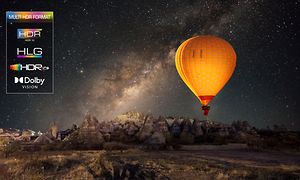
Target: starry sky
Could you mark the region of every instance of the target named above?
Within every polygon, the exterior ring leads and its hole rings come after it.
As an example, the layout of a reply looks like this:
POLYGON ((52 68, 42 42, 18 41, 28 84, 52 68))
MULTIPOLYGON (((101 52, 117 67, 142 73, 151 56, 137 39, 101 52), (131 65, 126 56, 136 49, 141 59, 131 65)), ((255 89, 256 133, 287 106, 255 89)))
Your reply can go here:
POLYGON ((1 2, 0 39, 0 63, 0 127, 25 128, 36 130, 46 130, 50 122, 56 121, 62 129, 70 127, 74 123, 79 124, 88 110, 100 120, 112 120, 116 115, 129 111, 135 111, 166 116, 184 116, 194 118, 204 119, 198 99, 193 95, 180 78, 175 68, 174 59, 176 49, 184 40, 197 35, 216 35, 230 42, 236 51, 237 57, 237 66, 231 79, 212 102, 209 119, 220 122, 227 123, 237 120, 246 120, 252 125, 262 128, 276 124, 283 124, 290 129, 300 130, 300 89, 299 85, 300 79, 299 38, 300 34, 299 11, 300 1, 242 0, 229 0, 225 1, 209 0, 130 0, 109 1, 97 0, 79 1, 75 0, 47 1, 20 1, 9 0, 1 2), (55 23, 55 95, 5 95, 5 14, 7 10, 14 11, 54 11, 55 23))

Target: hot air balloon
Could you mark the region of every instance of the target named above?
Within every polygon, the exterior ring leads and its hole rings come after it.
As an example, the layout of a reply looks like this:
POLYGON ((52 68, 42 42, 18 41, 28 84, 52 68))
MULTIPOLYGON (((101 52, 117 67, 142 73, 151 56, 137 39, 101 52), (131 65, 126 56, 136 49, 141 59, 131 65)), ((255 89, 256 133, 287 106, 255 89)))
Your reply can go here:
POLYGON ((204 111, 204 115, 207 116, 210 109, 209 103, 213 99, 229 80, 233 73, 236 65, 236 54, 232 46, 228 42, 221 38, 209 35, 204 35, 191 38, 183 42, 176 51, 176 55, 175 59, 177 71, 182 79, 189 88, 196 96, 200 101, 202 105, 202 110, 204 111))

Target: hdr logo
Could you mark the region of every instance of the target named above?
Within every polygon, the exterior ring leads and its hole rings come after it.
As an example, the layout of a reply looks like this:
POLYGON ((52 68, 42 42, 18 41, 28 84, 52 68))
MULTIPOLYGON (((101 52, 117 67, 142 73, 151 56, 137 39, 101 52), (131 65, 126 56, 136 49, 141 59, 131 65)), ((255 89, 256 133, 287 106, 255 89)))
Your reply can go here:
POLYGON ((24 39, 26 41, 34 41, 36 39, 41 38, 41 33, 42 29, 17 29, 17 39, 24 39))

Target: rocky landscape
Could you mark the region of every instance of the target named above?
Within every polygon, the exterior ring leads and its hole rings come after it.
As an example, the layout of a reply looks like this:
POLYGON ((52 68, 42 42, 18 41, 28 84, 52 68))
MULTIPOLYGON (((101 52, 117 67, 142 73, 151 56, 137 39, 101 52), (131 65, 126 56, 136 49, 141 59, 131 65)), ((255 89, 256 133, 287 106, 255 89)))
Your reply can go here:
POLYGON ((129 112, 109 121, 99 121, 88 112, 79 126, 75 125, 65 130, 59 130, 58 126, 54 123, 50 125, 49 131, 44 133, 28 130, 0 129, 1 150, 0 167, 0 179, 7 177, 14 179, 150 179, 300 179, 300 156, 299 152, 300 142, 300 133, 289 131, 282 126, 276 126, 272 129, 257 129, 251 126, 245 121, 234 122, 230 125, 209 121, 180 117, 155 117, 135 112, 129 112))

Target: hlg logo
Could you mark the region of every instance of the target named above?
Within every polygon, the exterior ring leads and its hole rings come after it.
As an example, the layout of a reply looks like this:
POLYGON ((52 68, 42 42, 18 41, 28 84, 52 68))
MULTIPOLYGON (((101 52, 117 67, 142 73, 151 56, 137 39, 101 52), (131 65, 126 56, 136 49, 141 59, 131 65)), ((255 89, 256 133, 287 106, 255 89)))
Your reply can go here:
POLYGON ((17 58, 42 58, 43 50, 42 48, 38 47, 34 48, 31 48, 33 49, 27 48, 17 48, 17 58))
POLYGON ((27 71, 45 71, 49 70, 49 67, 48 66, 44 66, 41 64, 24 64, 26 65, 18 64, 12 64, 14 65, 10 65, 10 70, 15 71, 20 71, 24 70, 27 71))
POLYGON ((26 84, 38 84, 43 85, 43 84, 45 80, 46 79, 40 79, 37 77, 32 78, 32 79, 28 77, 15 77, 14 79, 14 83, 17 84, 17 83, 26 84))

